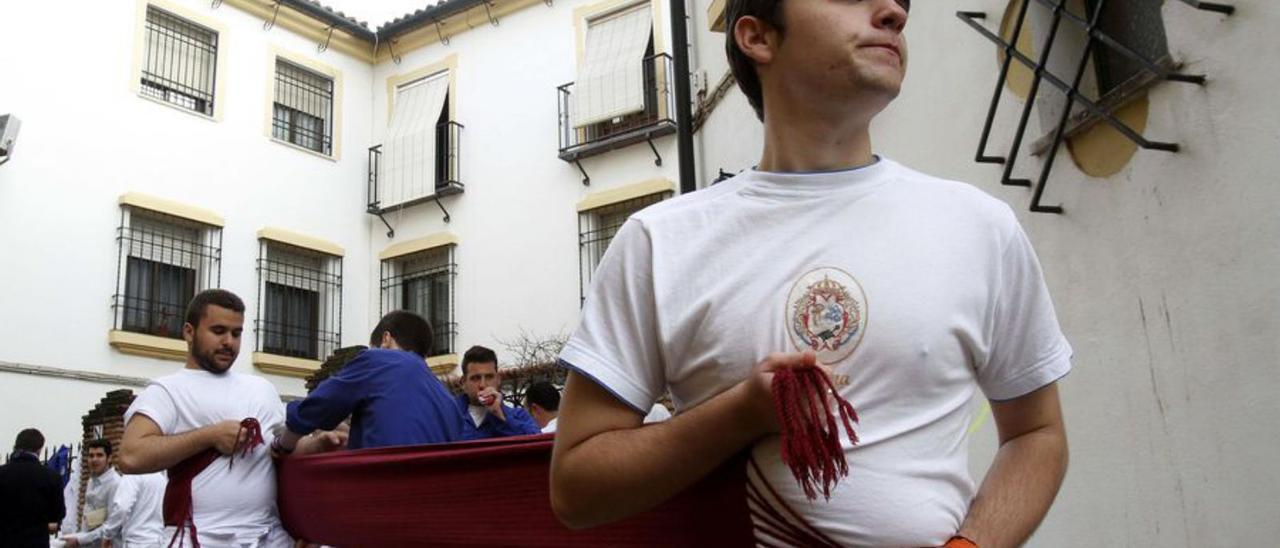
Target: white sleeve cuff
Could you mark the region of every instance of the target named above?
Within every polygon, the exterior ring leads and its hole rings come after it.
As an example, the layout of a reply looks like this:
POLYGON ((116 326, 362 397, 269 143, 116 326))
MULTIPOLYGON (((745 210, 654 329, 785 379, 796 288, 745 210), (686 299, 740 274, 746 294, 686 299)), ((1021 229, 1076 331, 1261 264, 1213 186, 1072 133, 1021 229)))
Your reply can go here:
POLYGON ((618 372, 617 366, 589 351, 581 348, 571 342, 563 348, 559 358, 561 365, 591 380, 641 415, 647 414, 656 399, 643 388, 618 372))

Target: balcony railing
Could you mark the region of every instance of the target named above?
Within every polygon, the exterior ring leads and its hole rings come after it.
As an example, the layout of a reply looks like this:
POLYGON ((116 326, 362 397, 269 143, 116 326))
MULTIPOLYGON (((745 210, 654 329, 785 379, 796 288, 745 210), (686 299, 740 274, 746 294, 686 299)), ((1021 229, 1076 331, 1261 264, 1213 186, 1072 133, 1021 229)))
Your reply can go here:
POLYGON ((652 139, 674 133, 676 129, 671 56, 664 53, 646 57, 641 61, 643 65, 644 106, 643 110, 579 127, 573 119, 572 101, 575 83, 571 82, 557 87, 559 117, 559 158, 568 162, 575 162, 580 159, 648 140, 652 148, 652 139))
POLYGON ((452 121, 436 125, 434 185, 433 192, 419 195, 407 195, 400 189, 394 187, 400 182, 387 180, 382 171, 382 144, 368 148, 367 203, 367 211, 372 214, 379 214, 400 209, 445 196, 462 193, 464 189, 460 174, 460 141, 463 125, 452 121))

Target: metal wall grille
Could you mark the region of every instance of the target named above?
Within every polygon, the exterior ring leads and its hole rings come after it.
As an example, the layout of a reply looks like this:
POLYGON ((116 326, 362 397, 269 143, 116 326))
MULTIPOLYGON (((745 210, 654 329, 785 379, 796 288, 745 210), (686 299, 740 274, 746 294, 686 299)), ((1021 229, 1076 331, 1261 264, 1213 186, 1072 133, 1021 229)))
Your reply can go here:
POLYGON ((141 90, 143 94, 207 115, 213 115, 218 43, 218 36, 216 32, 178 17, 153 6, 148 6, 144 38, 144 57, 141 78, 141 90))
POLYGON ((420 315, 430 322, 433 333, 433 350, 431 356, 454 353, 457 327, 454 314, 456 265, 454 261, 454 245, 449 245, 423 251, 402 257, 381 261, 381 298, 380 315, 395 309, 407 310, 420 315))
MULTIPOLYGON (((1071 12, 1068 0, 1024 0, 1020 5, 1012 34, 1007 40, 984 27, 978 20, 986 18, 984 12, 958 11, 957 16, 984 37, 1001 47, 1005 52, 975 158, 976 162, 1004 164, 1001 184, 1035 188, 1030 209, 1035 212, 1062 213, 1063 207, 1040 204, 1048 177, 1067 131, 1074 107, 1083 109, 1085 118, 1075 125, 1079 128, 1095 121, 1106 123, 1142 148, 1174 152, 1178 151, 1178 144, 1148 140, 1111 114, 1133 96, 1118 97, 1119 93, 1111 93, 1109 100, 1097 101, 1081 91, 1081 84, 1092 59, 1109 59, 1096 65, 1107 73, 1098 75, 1100 84, 1124 87, 1128 92, 1140 91, 1130 83, 1145 78, 1150 82, 1162 80, 1202 84, 1206 77, 1175 72, 1167 59, 1147 57, 1165 47, 1163 31, 1146 30, 1138 40, 1138 49, 1127 44, 1135 42, 1130 36, 1115 37, 1107 32, 1129 32, 1137 24, 1125 18, 1149 17, 1148 0, 1140 0, 1126 5, 1120 0, 1088 0, 1086 14, 1071 12), (1046 157, 1037 182, 1013 177, 1015 161, 1023 143, 1030 115, 1038 99, 1041 84, 1046 82, 1063 94, 1065 105, 1058 114, 1051 144, 1045 147, 1046 157), (1007 77, 1014 61, 1026 66, 1034 73, 1029 96, 1021 110, 1021 116, 1010 147, 1004 157, 988 154, 989 140, 1007 77), (1084 45, 1077 57, 1072 76, 1056 75, 1049 66, 1058 34, 1064 25, 1072 26, 1084 33, 1084 45), (1037 43, 1038 59, 1031 59, 1015 47, 1022 32, 1031 32, 1026 23, 1029 9, 1034 2, 1047 7, 1051 12, 1043 40, 1037 43)), ((1201 9, 1220 11, 1208 3, 1195 3, 1201 9)), ((1159 19, 1143 21, 1141 25, 1159 24, 1159 19)), ((1153 2, 1158 16, 1159 2, 1153 2)))
POLYGON ((271 241, 261 239, 258 265, 259 287, 258 312, 255 324, 258 351, 277 355, 316 360, 324 359, 340 346, 342 318, 342 258, 271 241))
MULTIPOLYGON (((1141 58, 1150 60, 1158 66, 1170 66, 1167 38, 1162 17, 1162 6, 1165 0, 1141 0, 1111 1, 1104 11, 1098 9, 1102 3, 1098 0, 1086 0, 1089 13, 1099 13, 1097 27, 1104 36, 1116 37, 1141 58)), ((1098 97, 1102 98, 1115 91, 1122 91, 1127 82, 1145 75, 1146 71, 1142 63, 1108 48, 1095 48, 1094 59, 1098 88, 1098 97)))
POLYGON ((273 137, 327 155, 331 155, 334 82, 331 78, 314 73, 281 59, 276 59, 276 67, 273 118, 273 137))
POLYGON ((640 197, 590 210, 580 212, 578 217, 580 257, 580 304, 585 298, 585 294, 595 271, 615 234, 631 215, 650 205, 664 200, 671 196, 672 192, 662 192, 640 197))
POLYGON ((114 329, 172 338, 182 338, 182 326, 187 305, 198 291, 219 286, 222 237, 222 229, 158 213, 124 206, 117 234, 118 252, 117 285, 113 299, 114 329))

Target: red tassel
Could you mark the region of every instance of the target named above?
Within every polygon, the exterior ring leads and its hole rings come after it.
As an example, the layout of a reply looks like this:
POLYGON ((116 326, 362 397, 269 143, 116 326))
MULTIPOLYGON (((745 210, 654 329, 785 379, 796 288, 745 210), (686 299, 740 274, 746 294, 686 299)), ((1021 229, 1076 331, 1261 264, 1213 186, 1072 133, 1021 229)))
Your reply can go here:
POLYGON ((859 442, 852 425, 859 419, 852 405, 838 395, 830 379, 816 367, 783 369, 775 372, 772 382, 772 390, 781 430, 781 456, 809 500, 817 499, 819 483, 824 498, 829 500, 832 487, 843 477, 848 476, 848 466, 840 440, 839 426, 843 426, 852 444, 859 442), (831 408, 831 400, 826 394, 832 394, 840 420, 838 424, 831 408))
POLYGON ((242 457, 247 456, 250 451, 259 445, 264 444, 264 439, 262 435, 260 423, 253 416, 242 420, 240 427, 240 431, 237 436, 237 443, 229 456, 228 468, 234 464, 236 453, 240 453, 242 457), (240 434, 247 431, 248 435, 241 439, 240 434))

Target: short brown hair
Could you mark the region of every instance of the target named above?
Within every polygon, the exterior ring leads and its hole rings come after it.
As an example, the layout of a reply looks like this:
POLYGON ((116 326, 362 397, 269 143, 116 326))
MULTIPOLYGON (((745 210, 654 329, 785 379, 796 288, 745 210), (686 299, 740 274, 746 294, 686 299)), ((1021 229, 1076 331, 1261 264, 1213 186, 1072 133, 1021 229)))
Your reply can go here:
POLYGON ((734 30, 737 20, 744 16, 753 16, 773 27, 782 36, 784 29, 781 7, 782 0, 728 0, 725 10, 726 32, 726 52, 731 71, 738 85, 755 111, 759 119, 763 121, 764 104, 762 87, 754 62, 741 50, 736 41, 734 30))
POLYGON ((384 333, 389 333, 401 349, 415 353, 424 358, 432 354, 433 342, 433 332, 430 323, 419 315, 409 311, 397 310, 384 315, 372 332, 370 338, 370 346, 376 348, 380 345, 384 333))
POLYGON ((38 453, 43 447, 45 442, 45 438, 39 430, 34 428, 30 428, 20 431, 15 440, 14 449, 20 451, 24 451, 32 453, 38 453))
POLYGON ((200 292, 191 300, 187 308, 185 322, 191 324, 193 328, 198 327, 200 321, 209 305, 215 305, 243 315, 245 306, 242 300, 232 292, 222 289, 209 289, 200 292))
POLYGON ((105 455, 110 458, 113 452, 113 447, 111 441, 103 438, 100 438, 89 441, 85 446, 86 454, 89 449, 98 448, 103 450, 105 455))

